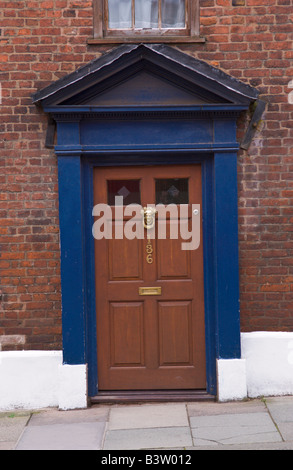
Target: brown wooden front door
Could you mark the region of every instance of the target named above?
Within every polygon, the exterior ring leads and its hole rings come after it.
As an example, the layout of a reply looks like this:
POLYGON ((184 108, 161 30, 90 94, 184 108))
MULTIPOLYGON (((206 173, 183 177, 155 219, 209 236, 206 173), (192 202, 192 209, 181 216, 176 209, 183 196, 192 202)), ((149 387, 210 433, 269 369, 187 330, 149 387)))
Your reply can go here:
MULTIPOLYGON (((98 390, 145 390, 206 389, 205 353, 204 300, 202 239, 198 249, 187 251, 182 251, 182 241, 179 230, 179 238, 170 238, 169 228, 170 224, 179 222, 170 216, 167 221, 166 239, 158 239, 158 222, 156 221, 156 239, 147 240, 147 230, 144 228, 144 239, 128 239, 123 236, 123 230, 131 216, 120 216, 120 221, 115 225, 119 239, 114 237, 115 231, 114 223, 111 230, 112 239, 103 238, 95 241, 98 380, 98 390)), ((201 173, 201 165, 106 168, 98 168, 94 170, 94 204, 103 203, 113 207, 115 196, 123 197, 124 206, 131 204, 139 204, 143 207, 149 204, 189 204, 189 225, 191 221, 191 204, 202 204, 201 173)))

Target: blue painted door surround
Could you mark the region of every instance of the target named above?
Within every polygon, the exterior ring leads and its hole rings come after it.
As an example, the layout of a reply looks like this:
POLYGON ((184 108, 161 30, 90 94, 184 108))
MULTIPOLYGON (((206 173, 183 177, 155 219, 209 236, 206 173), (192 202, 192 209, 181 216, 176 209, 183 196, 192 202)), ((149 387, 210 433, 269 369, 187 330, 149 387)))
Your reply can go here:
MULTIPOLYGON (((88 364, 89 372, 89 395, 97 395, 96 333, 95 290, 94 244, 91 232, 93 223, 91 213, 93 205, 93 168, 97 166, 107 166, 132 165, 201 163, 203 183, 203 228, 206 325, 207 375, 208 381, 207 388, 210 393, 216 393, 216 358, 240 358, 239 292, 238 283, 238 234, 237 211, 237 147, 234 140, 212 152, 210 148, 204 152, 202 148, 182 149, 166 149, 142 151, 123 150, 93 151, 88 155, 77 153, 70 156, 67 148, 62 150, 59 145, 56 151, 58 158, 60 197, 60 211, 63 318, 63 334, 64 364, 88 364)), ((235 140, 235 127, 233 122, 226 121, 226 133, 229 129, 235 140)), ((63 141, 62 124, 58 122, 58 135, 63 141)), ((75 131, 70 140, 80 134, 75 131)))
POLYGON ((94 243, 92 235, 93 179, 93 167, 100 166, 201 163, 202 167, 203 199, 203 232, 207 381, 207 393, 216 394, 216 358, 228 359, 241 358, 239 298, 237 187, 237 153, 239 146, 236 139, 236 122, 240 112, 245 111, 257 96, 256 91, 203 63, 162 45, 160 51, 150 46, 124 46, 107 58, 103 58, 38 93, 34 99, 57 122, 57 143, 55 150, 58 160, 61 262, 63 346, 63 360, 65 364, 88 364, 89 384, 89 397, 98 394, 98 379, 96 359, 96 335, 95 282, 94 243), (146 73, 154 75, 156 86, 147 87, 146 73), (167 78, 168 82, 164 97, 165 101, 160 101, 160 82, 163 90, 167 78), (127 94, 127 80, 137 88, 127 94), (158 96, 152 97, 158 85, 158 96), (186 93, 191 95, 189 106, 186 93), (119 88, 123 76, 123 86, 119 88), (111 89, 115 100, 111 99, 111 89))

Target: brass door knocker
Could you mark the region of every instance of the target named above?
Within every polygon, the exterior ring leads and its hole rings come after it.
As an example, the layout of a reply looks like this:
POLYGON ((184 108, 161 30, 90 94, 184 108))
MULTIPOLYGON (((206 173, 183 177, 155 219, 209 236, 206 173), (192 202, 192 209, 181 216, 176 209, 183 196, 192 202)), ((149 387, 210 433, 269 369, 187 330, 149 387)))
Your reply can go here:
POLYGON ((155 223, 155 216, 157 212, 157 210, 153 207, 144 207, 144 208, 141 212, 143 216, 143 222, 144 228, 148 229, 152 229, 154 227, 155 223))

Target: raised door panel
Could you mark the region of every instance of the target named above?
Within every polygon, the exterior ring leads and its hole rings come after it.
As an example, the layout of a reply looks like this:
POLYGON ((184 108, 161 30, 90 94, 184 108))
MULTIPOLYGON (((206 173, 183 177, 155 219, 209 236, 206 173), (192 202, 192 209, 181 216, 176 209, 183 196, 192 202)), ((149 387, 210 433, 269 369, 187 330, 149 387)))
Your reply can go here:
POLYGON ((117 367, 144 366, 144 311, 142 302, 125 302, 123 303, 110 303, 109 309, 110 319, 111 367, 117 367))
POLYGON ((158 311, 159 320, 160 366, 192 365, 192 352, 193 348, 192 339, 192 318, 191 301, 179 302, 159 302, 158 311))
POLYGON ((124 280, 135 280, 142 279, 142 265, 141 261, 142 257, 142 241, 137 239, 130 240, 126 239, 121 240, 119 239, 113 239, 108 241, 109 261, 109 280, 123 281, 124 280))
POLYGON ((156 242, 156 248, 157 261, 158 279, 186 279, 191 277, 191 268, 190 264, 191 262, 190 251, 185 250, 184 252, 181 248, 182 240, 179 238, 175 239, 166 238, 168 239, 158 239, 156 242))

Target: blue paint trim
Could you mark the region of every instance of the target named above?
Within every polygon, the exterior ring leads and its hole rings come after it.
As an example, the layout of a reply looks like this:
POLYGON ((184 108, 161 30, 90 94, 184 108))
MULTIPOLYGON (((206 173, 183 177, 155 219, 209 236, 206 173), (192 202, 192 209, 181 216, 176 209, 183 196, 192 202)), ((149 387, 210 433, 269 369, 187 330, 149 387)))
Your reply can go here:
POLYGON ((83 120, 80 122, 81 138, 80 145, 95 146, 98 144, 99 149, 108 148, 132 148, 136 149, 145 148, 169 148, 188 147, 190 148, 213 142, 213 122, 209 120, 177 119, 170 119, 149 119, 125 120, 117 120, 114 122, 109 120, 99 121, 91 121, 83 120))
POLYGON ((122 148, 118 146, 120 145, 114 146, 110 145, 106 146, 98 146, 92 147, 83 146, 76 147, 72 149, 68 146, 55 146, 55 152, 58 156, 75 155, 79 156, 82 152, 83 155, 90 155, 107 151, 111 152, 116 150, 120 154, 128 154, 131 152, 136 152, 153 150, 165 150, 167 153, 171 150, 185 152, 189 152, 193 154, 196 152, 201 154, 204 152, 221 152, 225 153, 231 151, 237 151, 239 147, 235 143, 212 145, 214 144, 208 144, 197 145, 196 148, 186 145, 156 145, 155 148, 150 145, 134 145, 130 147, 122 148))
MULTIPOLYGON (((132 155, 131 152, 127 152, 127 157, 123 154, 117 153, 113 151, 105 153, 98 153, 85 159, 93 166, 131 166, 154 165, 184 164, 201 163, 206 156, 202 154, 192 153, 183 154, 179 152, 169 149, 168 152, 154 150, 146 152, 136 152, 132 155)), ((212 155, 210 152, 208 156, 212 155)))
POLYGON ((203 208, 202 212, 203 222, 203 237, 204 275, 205 320, 206 356, 207 392, 215 396, 217 392, 216 367, 216 335, 215 312, 215 300, 214 296, 215 288, 214 263, 214 232, 213 228, 214 222, 214 193, 213 189, 214 185, 213 160, 213 155, 204 158, 202 164, 202 185, 203 191, 202 198, 203 208))
POLYGON ((239 146, 235 138, 235 119, 228 118, 214 121, 210 119, 197 120, 192 117, 182 119, 168 116, 168 119, 146 119, 138 118, 135 122, 135 133, 134 129, 134 122, 126 115, 125 119, 87 120, 82 120, 78 123, 76 115, 73 122, 57 122, 58 136, 58 143, 55 149, 57 155, 64 156, 95 154, 99 152, 112 152, 116 150, 120 154, 128 154, 128 152, 165 150, 167 152, 174 150, 185 152, 229 152, 233 150, 238 150, 239 146))
POLYGON ((218 105, 213 104, 211 105, 185 106, 121 106, 117 107, 105 106, 67 106, 48 106, 44 107, 44 112, 58 115, 62 113, 77 113, 81 114, 86 113, 93 113, 97 115, 107 112, 112 113, 137 112, 141 113, 146 112, 193 112, 206 111, 204 112, 233 111, 240 112, 247 109, 247 105, 231 104, 218 105))
POLYGON ((236 127, 236 123, 235 119, 225 119, 220 120, 216 119, 215 121, 214 119, 214 142, 222 143, 223 147, 228 144, 229 146, 233 141, 235 145, 236 127))
POLYGON ((80 140, 80 136, 79 121, 74 121, 74 119, 71 123, 71 121, 67 122, 59 122, 58 124, 57 141, 57 145, 62 144, 62 146, 67 146, 74 150, 75 148, 79 148, 80 140))
POLYGON ((95 272, 94 239, 92 235, 92 227, 93 223, 92 212, 94 198, 93 197, 93 164, 86 159, 83 159, 83 187, 84 209, 84 230, 85 238, 84 247, 86 271, 86 288, 85 293, 87 309, 86 310, 86 330, 85 334, 87 339, 86 346, 86 355, 88 367, 88 390, 89 396, 95 396, 98 392, 97 385, 98 381, 97 360, 97 330, 96 317, 95 272))

